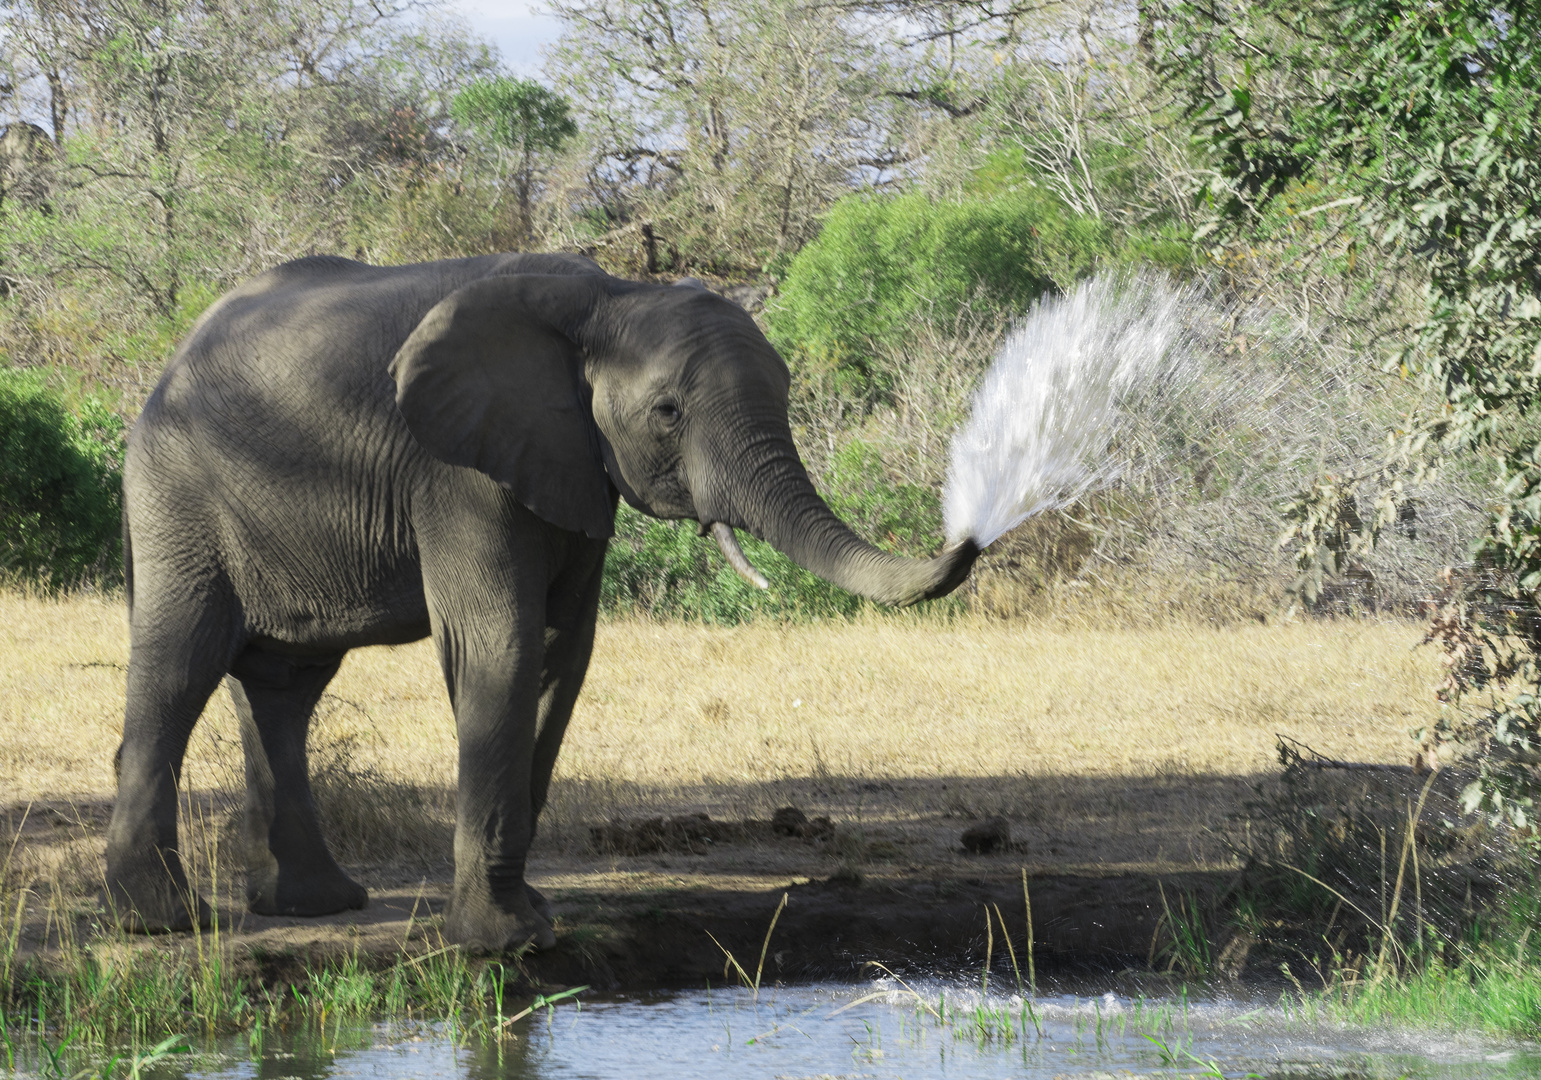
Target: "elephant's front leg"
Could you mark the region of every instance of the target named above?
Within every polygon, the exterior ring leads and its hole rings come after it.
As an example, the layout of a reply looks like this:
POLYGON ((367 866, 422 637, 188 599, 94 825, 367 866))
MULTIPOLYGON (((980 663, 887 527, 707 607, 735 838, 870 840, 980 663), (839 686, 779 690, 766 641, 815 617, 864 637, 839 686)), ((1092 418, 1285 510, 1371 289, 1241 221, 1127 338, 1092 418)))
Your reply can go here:
MULTIPOLYGON (((602 540, 586 540, 577 546, 573 560, 553 584, 547 596, 547 633, 531 784, 532 821, 537 821, 546 804, 555 763, 592 655, 607 543, 602 540)), ((536 912, 549 921, 553 916, 548 900, 528 884, 526 888, 536 912)))
POLYGON ((543 949, 556 944, 550 922, 535 911, 524 880, 525 864, 534 826, 531 785, 544 654, 543 605, 535 604, 508 637, 506 649, 489 649, 485 625, 466 635, 447 628, 440 641, 455 711, 459 746, 459 765, 454 886, 445 922, 448 939, 473 949, 497 952, 532 944, 543 949))

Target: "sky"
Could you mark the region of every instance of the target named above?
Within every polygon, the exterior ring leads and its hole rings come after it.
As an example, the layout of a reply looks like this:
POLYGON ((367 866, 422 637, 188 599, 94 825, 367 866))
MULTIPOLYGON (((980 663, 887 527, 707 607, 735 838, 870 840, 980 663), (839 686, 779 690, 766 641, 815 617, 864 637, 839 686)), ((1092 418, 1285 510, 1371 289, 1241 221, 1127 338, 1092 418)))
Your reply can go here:
POLYGON ((514 74, 524 77, 535 77, 539 72, 541 46, 554 42, 560 27, 554 18, 534 12, 540 8, 539 0, 449 0, 449 7, 463 16, 477 32, 498 46, 505 64, 514 74))

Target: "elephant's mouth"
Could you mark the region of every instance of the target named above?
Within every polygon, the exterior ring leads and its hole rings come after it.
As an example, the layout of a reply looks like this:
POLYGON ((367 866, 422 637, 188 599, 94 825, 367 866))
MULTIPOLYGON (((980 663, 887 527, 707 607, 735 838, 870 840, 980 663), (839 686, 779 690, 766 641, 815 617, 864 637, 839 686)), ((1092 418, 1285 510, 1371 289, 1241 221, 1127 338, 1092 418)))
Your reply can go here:
POLYGON ((746 581, 760 589, 768 589, 768 581, 749 561, 738 544, 733 528, 722 521, 716 521, 709 526, 709 530, 720 548, 724 557, 731 567, 746 581))

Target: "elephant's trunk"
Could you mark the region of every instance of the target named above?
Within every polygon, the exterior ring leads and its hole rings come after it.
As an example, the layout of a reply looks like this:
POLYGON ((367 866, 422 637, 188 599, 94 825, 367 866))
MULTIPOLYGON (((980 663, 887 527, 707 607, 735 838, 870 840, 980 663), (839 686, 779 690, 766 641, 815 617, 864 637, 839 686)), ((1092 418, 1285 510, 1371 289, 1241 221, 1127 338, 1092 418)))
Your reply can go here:
POLYGON ((738 459, 730 514, 704 514, 732 566, 747 578, 753 571, 734 544, 724 542, 718 526, 729 522, 764 539, 801 566, 837 586, 880 603, 902 606, 947 595, 966 578, 981 549, 968 539, 930 559, 910 559, 889 554, 860 539, 819 497, 788 436, 756 454, 738 459))

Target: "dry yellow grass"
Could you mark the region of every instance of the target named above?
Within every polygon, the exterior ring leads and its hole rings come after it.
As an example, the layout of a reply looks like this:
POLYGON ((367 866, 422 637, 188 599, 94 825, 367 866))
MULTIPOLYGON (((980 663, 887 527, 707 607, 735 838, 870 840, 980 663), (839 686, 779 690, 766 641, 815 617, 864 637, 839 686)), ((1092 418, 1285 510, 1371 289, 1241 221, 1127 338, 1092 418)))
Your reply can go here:
POLYGON ((875 619, 857 624, 827 624, 789 629, 759 625, 731 629, 619 623, 603 628, 585 696, 565 752, 564 773, 654 783, 762 781, 824 772, 870 778, 1036 776, 1146 776, 1171 772, 1243 775, 1266 770, 1275 762, 1274 733, 1287 733, 1340 756, 1395 762, 1408 757, 1407 729, 1433 716, 1434 656, 1412 650, 1419 631, 1405 624, 1323 623, 1213 630, 1189 626, 1127 631, 1069 631, 981 621, 945 625, 875 619))
MULTIPOLYGON (((718 814, 762 814, 785 800, 890 822, 1001 811, 1030 819, 1081 817, 1091 824, 1150 810, 1151 792, 1189 777, 1195 798, 1218 798, 1199 779, 1247 777, 1276 770, 1275 735, 1290 735, 1336 757, 1402 763, 1411 752, 1407 731, 1433 718, 1437 657, 1415 646, 1420 630, 1399 622, 1321 621, 1217 629, 1191 625, 1122 630, 1070 630, 979 620, 950 623, 874 618, 855 623, 725 628, 623 621, 602 625, 590 674, 560 761, 547 835, 576 840, 584 825, 617 816, 702 809, 718 814)), ((0 610, 0 809, 42 799, 94 802, 112 797, 111 757, 120 731, 127 638, 122 603, 110 598, 45 599, 4 592, 0 610)), ((319 710, 317 761, 341 745, 362 775, 439 794, 426 812, 446 814, 454 778, 454 727, 431 645, 423 643, 352 653, 319 710)), ((231 707, 221 691, 211 702, 189 750, 188 780, 195 789, 230 788, 241 772, 231 707)), ((1174 828, 1215 820, 1216 811, 1165 801, 1174 828)))
MULTIPOLYGON (((1400 622, 1329 621, 1219 629, 1182 625, 1158 629, 1075 631, 979 620, 949 624, 874 619, 793 627, 760 624, 733 628, 623 621, 601 625, 595 658, 558 767, 560 777, 655 786, 730 785, 832 775, 883 779, 928 777, 1246 775, 1270 770, 1276 733, 1290 735, 1333 755, 1367 761, 1406 761, 1409 730, 1432 718, 1436 656, 1415 647, 1420 630, 1400 622)), ((111 757, 120 731, 127 644, 122 603, 95 597, 50 600, 3 592, 0 602, 0 802, 106 796, 112 792, 111 757)), ((455 753, 452 721, 432 648, 424 643, 351 653, 323 705, 321 727, 333 737, 350 733, 369 764, 396 778, 423 784, 452 785, 455 753)), ((188 769, 195 788, 228 781, 235 738, 232 713, 222 693, 213 698, 194 739, 188 769)))

